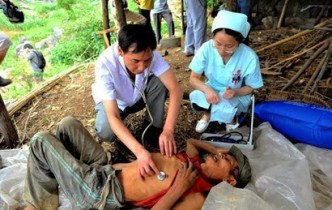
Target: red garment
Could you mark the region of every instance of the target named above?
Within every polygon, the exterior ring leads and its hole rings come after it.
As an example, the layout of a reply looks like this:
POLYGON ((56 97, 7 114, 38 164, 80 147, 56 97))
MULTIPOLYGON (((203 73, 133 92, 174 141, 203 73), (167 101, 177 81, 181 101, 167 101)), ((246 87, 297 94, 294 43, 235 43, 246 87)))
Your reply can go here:
MULTIPOLYGON (((188 159, 193 163, 195 167, 199 172, 199 176, 197 180, 193 186, 185 192, 181 198, 182 199, 186 196, 192 193, 199 192, 208 192, 213 186, 213 185, 206 181, 203 176, 201 172, 201 168, 200 166, 201 162, 202 162, 200 157, 198 156, 193 157, 189 158, 188 157, 186 153, 179 153, 175 156, 183 162, 187 162, 189 160, 188 159)), ((175 180, 176 175, 175 175, 173 181, 172 179, 171 185, 167 188, 153 195, 152 195, 145 199, 140 201, 136 201, 130 202, 135 206, 151 208, 162 198, 160 197, 164 196, 173 184, 175 180)))

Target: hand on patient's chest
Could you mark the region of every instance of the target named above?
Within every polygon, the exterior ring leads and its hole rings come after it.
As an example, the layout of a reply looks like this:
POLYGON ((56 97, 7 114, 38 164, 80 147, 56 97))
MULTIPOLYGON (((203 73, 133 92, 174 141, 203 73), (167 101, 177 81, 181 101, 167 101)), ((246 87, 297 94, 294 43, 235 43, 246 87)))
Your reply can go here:
POLYGON ((180 161, 175 157, 168 157, 160 155, 153 155, 153 158, 159 170, 165 173, 165 176, 163 180, 158 179, 158 175, 156 174, 142 178, 138 172, 136 163, 134 162, 131 164, 126 165, 126 167, 122 168, 122 172, 117 175, 124 189, 125 195, 125 201, 137 201, 142 200, 163 190, 168 189, 171 185, 179 168, 183 166, 180 161))

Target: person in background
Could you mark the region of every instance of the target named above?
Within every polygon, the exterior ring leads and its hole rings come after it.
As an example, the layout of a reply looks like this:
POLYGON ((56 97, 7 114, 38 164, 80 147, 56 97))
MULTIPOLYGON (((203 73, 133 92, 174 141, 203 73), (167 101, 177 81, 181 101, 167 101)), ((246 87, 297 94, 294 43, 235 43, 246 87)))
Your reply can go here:
POLYGON ((192 107, 195 111, 202 112, 203 116, 198 122, 196 126, 196 132, 202 133, 207 129, 209 122, 214 121, 221 123, 225 123, 227 131, 233 130, 239 126, 236 116, 242 112, 246 112, 251 102, 251 95, 254 90, 263 86, 263 82, 258 57, 253 49, 242 43, 242 41, 248 34, 250 29, 250 25, 247 20, 247 16, 243 14, 225 10, 221 10, 213 21, 212 27, 213 39, 204 43, 192 60, 189 67, 192 71, 190 77, 190 83, 195 90, 189 94, 192 107), (205 83, 201 79, 203 73, 207 79, 205 83))
POLYGON ((173 36, 174 34, 174 22, 172 16, 172 12, 171 12, 167 3, 167 0, 154 0, 154 9, 152 10, 153 18, 154 25, 155 29, 157 44, 159 44, 162 37, 161 34, 162 19, 164 19, 166 21, 168 30, 169 37, 173 36))
POLYGON ((43 69, 39 68, 40 62, 42 61, 40 61, 36 52, 33 48, 33 46, 29 43, 28 43, 24 45, 23 48, 25 56, 25 59, 30 62, 30 66, 34 74, 33 75, 36 82, 40 82, 43 81, 43 69))
MULTIPOLYGON (((6 56, 7 53, 9 48, 12 44, 11 40, 9 38, 6 34, 1 31, 0 32, 0 64, 1 64, 6 56)), ((3 87, 8 85, 12 83, 13 82, 9 79, 6 79, 0 76, 0 87, 3 87)))
MULTIPOLYGON (((244 14, 247 16, 248 20, 249 23, 252 24, 252 11, 251 0, 237 0, 237 12, 244 14)), ((249 38, 250 30, 248 34, 248 36, 242 42, 248 46, 249 46, 249 38)))
POLYGON ((135 0, 138 6, 139 14, 140 14, 145 17, 146 21, 145 24, 149 26, 152 30, 151 21, 150 13, 151 11, 154 7, 154 0, 135 0))
POLYGON ((128 163, 120 163, 114 164, 110 162, 109 157, 100 144, 96 142, 85 128, 82 123, 73 117, 65 117, 59 124, 55 135, 47 131, 39 132, 33 136, 29 144, 29 155, 27 165, 27 173, 25 181, 24 200, 27 205, 26 210, 54 210, 59 208, 59 186, 71 203, 81 209, 120 209, 130 209, 134 206, 148 208, 153 210, 186 209, 190 210, 201 209, 208 193, 213 186, 224 181, 235 187, 244 188, 251 179, 251 168, 247 157, 234 145, 230 149, 218 148, 200 140, 188 139, 186 150, 171 157, 167 157, 159 153, 152 153, 152 159, 156 162, 157 166, 163 170, 161 174, 142 179, 137 173, 139 165, 138 160, 128 163))
POLYGON ((186 9, 187 23, 185 35, 184 51, 182 52, 187 56, 191 56, 195 54, 201 46, 206 40, 207 18, 206 16, 207 12, 207 4, 206 0, 185 0, 186 9))
POLYGON ((147 176, 160 173, 152 159, 150 153, 144 146, 144 142, 160 148, 161 154, 171 157, 177 150, 174 138, 174 131, 180 108, 183 94, 179 84, 173 71, 167 63, 155 49, 157 45, 154 32, 148 25, 128 24, 121 29, 118 34, 118 42, 112 45, 103 52, 99 57, 95 66, 95 82, 92 86, 92 93, 96 106, 97 115, 96 113, 95 129, 97 134, 102 141, 114 142, 116 137, 135 155, 138 161, 139 169, 139 173, 143 176, 147 176), (123 121, 129 114, 135 113, 146 108, 145 117, 142 128, 144 129, 142 142, 136 139, 125 125, 123 121), (165 101, 168 94, 169 96, 169 103, 167 115, 164 123, 164 117, 165 101))
POLYGON ((17 57, 21 57, 24 53, 23 46, 29 44, 31 45, 31 48, 33 48, 33 47, 28 39, 26 37, 22 37, 19 39, 19 43, 15 49, 15 52, 17 57))

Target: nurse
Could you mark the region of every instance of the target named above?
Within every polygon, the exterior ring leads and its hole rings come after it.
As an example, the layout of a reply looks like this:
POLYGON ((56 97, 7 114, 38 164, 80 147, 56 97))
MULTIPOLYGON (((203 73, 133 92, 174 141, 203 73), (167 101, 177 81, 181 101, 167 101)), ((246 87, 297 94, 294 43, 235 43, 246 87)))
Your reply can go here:
POLYGON ((202 117, 197 123, 196 128, 196 132, 202 133, 206 130, 210 122, 215 121, 226 124, 226 130, 229 131, 238 127, 237 116, 242 112, 246 112, 251 101, 251 95, 254 90, 263 86, 262 76, 260 70, 259 60, 254 50, 242 43, 249 33, 250 25, 247 20, 247 16, 243 14, 223 10, 218 13, 213 22, 212 27, 213 39, 204 43, 195 55, 189 66, 191 70, 190 83, 195 90, 191 92, 189 96, 193 110, 197 112, 202 112, 202 117))

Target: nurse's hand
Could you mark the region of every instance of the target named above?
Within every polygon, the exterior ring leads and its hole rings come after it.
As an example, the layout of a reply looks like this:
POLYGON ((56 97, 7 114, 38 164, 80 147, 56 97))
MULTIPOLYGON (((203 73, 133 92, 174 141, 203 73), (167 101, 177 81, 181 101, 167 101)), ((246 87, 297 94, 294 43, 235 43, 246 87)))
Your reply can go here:
POLYGON ((223 95, 224 98, 226 99, 230 99, 234 97, 236 93, 235 94, 235 90, 234 90, 229 87, 227 87, 223 95))
POLYGON ((217 93, 211 88, 209 88, 205 93, 206 98, 208 102, 208 103, 212 104, 216 104, 220 102, 220 99, 218 93, 217 93))

